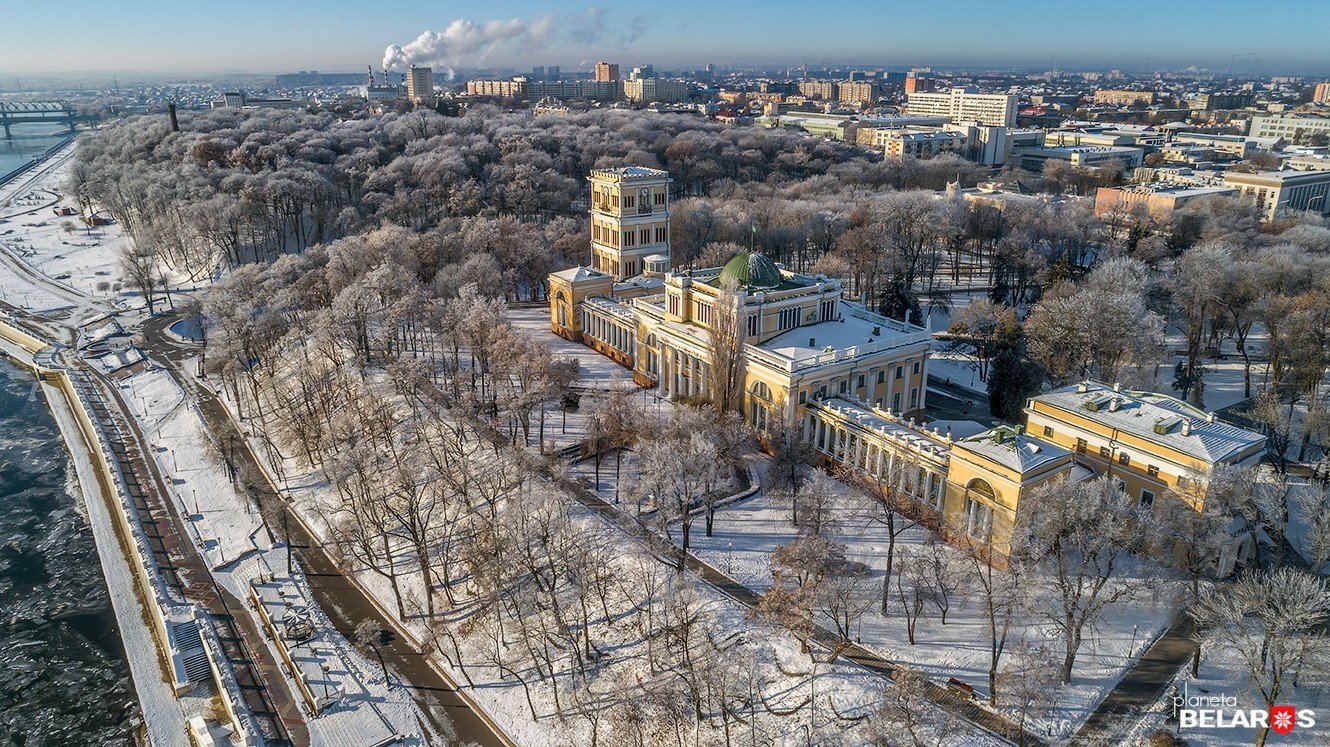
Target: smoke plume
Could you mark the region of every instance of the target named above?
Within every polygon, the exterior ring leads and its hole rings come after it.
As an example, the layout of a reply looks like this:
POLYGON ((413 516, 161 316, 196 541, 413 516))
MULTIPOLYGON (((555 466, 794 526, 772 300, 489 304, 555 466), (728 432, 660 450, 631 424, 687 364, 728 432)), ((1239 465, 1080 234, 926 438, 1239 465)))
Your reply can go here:
POLYGON ((441 32, 427 30, 405 45, 389 45, 384 53, 383 70, 402 71, 413 65, 446 67, 450 69, 466 61, 482 61, 498 48, 508 46, 520 46, 527 50, 544 49, 558 40, 587 45, 610 42, 623 46, 630 44, 646 32, 646 20, 644 16, 632 18, 626 29, 612 35, 606 32, 607 10, 594 6, 574 15, 548 13, 528 20, 518 18, 477 22, 461 18, 454 20, 441 32))

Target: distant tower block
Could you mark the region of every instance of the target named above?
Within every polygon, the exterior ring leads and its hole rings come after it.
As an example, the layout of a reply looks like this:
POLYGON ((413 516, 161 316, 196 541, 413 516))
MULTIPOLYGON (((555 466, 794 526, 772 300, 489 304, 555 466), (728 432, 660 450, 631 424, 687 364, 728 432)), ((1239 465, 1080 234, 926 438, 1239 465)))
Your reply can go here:
POLYGON ((617 281, 641 274, 646 269, 645 260, 652 255, 671 256, 670 236, 669 191, 672 180, 667 171, 638 167, 594 170, 591 174, 591 237, 594 269, 611 276, 617 281))

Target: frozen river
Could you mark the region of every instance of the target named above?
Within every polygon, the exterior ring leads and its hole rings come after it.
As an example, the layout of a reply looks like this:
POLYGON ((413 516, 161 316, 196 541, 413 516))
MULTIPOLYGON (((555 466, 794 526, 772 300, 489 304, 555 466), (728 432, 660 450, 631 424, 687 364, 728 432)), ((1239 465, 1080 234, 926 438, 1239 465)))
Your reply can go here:
POLYGON ((5 139, 0 129, 0 178, 19 168, 35 156, 39 155, 65 138, 67 134, 67 128, 61 124, 22 124, 13 126, 14 138, 5 139))
POLYGON ((54 423, 31 374, 0 359, 0 745, 76 744, 127 745, 135 706, 132 685, 92 538, 80 506, 71 495, 69 462, 54 423))

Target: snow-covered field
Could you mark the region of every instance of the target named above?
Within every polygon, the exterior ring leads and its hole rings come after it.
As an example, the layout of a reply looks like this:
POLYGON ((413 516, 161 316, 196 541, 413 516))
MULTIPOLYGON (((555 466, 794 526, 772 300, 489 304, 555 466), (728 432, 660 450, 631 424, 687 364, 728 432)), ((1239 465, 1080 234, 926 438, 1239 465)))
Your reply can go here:
MULTIPOLYGON (((1178 583, 1165 581, 1158 567, 1139 561, 1132 572, 1124 573, 1117 583, 1153 588, 1136 601, 1113 607, 1087 639, 1077 660, 1072 683, 1057 690, 1057 706, 1036 731, 1068 738, 1168 624, 1173 607, 1169 602, 1178 583)), ((893 596, 886 618, 879 614, 875 600, 856 628, 858 642, 886 657, 922 669, 940 683, 954 676, 986 694, 989 657, 987 621, 981 603, 976 597, 949 610, 946 626, 941 624, 937 609, 925 609, 919 625, 915 645, 909 644, 900 602, 893 596)), ((771 586, 769 562, 773 549, 795 537, 788 499, 764 492, 718 512, 713 537, 694 532, 693 552, 710 565, 756 591, 771 586)), ((884 523, 863 517, 863 512, 848 507, 837 510, 840 518, 834 538, 848 547, 847 557, 871 567, 874 581, 866 584, 866 595, 879 599, 889 534, 884 523)), ((1014 652, 1022 642, 1032 647, 1046 646, 1053 653, 1060 651, 1060 640, 1036 611, 1052 608, 1056 600, 1045 595, 1031 605, 1032 612, 1021 616, 1007 646, 1014 652)), ((897 561, 921 555, 930 542, 939 542, 929 530, 916 526, 897 536, 897 561)), ((960 553, 945 544, 944 549, 960 561, 960 553)))

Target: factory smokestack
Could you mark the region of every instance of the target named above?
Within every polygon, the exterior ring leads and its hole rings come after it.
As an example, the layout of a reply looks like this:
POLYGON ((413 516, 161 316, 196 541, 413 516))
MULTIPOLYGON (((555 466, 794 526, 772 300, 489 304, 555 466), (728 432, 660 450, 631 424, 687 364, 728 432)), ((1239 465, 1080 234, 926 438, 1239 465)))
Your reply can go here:
POLYGON ((176 103, 172 102, 168 104, 168 113, 172 132, 178 132, 180 131, 176 107, 176 103))

